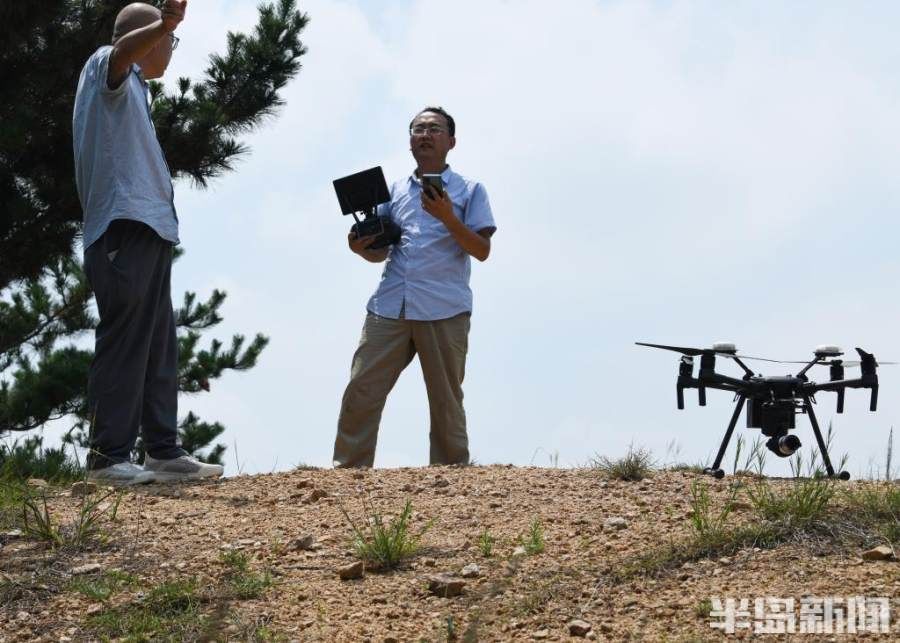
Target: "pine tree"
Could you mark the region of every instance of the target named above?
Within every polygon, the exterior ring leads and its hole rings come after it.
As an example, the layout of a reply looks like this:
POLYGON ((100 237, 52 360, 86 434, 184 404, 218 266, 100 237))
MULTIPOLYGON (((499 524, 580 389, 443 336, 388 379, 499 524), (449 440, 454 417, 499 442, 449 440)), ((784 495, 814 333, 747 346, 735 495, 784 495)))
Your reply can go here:
MULTIPOLYGON (((53 419, 71 419, 73 440, 87 427, 86 382, 91 356, 89 334, 97 323, 90 304, 92 296, 76 251, 82 216, 74 182, 71 123, 74 94, 82 64, 99 45, 110 42, 115 15, 129 0, 41 0, 41 2, 0 2, 0 166, 0 434, 41 428, 53 419)), ((259 7, 259 20, 252 34, 228 33, 226 54, 213 56, 202 80, 177 79, 175 92, 168 92, 162 83, 151 82, 152 118, 174 179, 184 178, 201 189, 212 178, 232 169, 234 160, 249 150, 238 138, 253 129, 283 104, 278 93, 300 70, 300 57, 306 52, 299 38, 308 20, 292 0, 281 0, 259 7)), ((208 348, 200 349, 201 334, 221 322, 219 310, 227 294, 216 289, 205 302, 188 292, 176 313, 179 336, 179 389, 186 394, 209 390, 209 383, 227 370, 251 369, 268 340, 258 333, 250 343, 238 334, 227 348, 214 339, 208 348)), ((179 424, 183 445, 196 454, 225 430, 220 423, 206 423, 190 413, 179 424)), ((201 457, 219 461, 225 448, 218 445, 201 457)))

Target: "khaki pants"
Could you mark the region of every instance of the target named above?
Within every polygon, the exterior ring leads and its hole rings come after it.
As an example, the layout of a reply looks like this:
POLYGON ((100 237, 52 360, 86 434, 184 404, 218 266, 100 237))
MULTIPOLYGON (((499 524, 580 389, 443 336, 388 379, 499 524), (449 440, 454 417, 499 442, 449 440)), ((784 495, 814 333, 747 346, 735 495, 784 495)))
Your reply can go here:
POLYGON ((365 321, 359 346, 353 358, 350 380, 343 397, 333 458, 335 467, 373 467, 379 424, 386 399, 401 373, 417 353, 421 364, 430 407, 430 464, 468 463, 469 456, 462 388, 470 325, 469 312, 439 321, 420 321, 384 318, 369 313, 365 321))

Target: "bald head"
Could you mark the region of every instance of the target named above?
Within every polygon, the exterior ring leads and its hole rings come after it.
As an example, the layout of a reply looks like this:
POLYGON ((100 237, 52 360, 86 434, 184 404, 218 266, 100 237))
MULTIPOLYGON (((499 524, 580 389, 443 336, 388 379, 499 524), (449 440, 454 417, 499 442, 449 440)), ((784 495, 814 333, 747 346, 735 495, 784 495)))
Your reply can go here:
POLYGON ((124 7, 117 15, 115 22, 112 42, 114 43, 121 37, 130 32, 150 24, 160 19, 161 15, 160 10, 149 4, 141 2, 135 2, 124 7))

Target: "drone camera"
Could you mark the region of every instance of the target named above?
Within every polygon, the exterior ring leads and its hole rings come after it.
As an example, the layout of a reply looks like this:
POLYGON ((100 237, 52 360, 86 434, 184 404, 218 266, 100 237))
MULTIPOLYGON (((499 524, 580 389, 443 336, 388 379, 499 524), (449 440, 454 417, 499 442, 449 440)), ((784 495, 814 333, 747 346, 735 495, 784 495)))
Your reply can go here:
POLYGON ((794 454, 802 445, 798 437, 789 433, 788 435, 775 436, 766 442, 766 446, 773 452, 780 457, 788 457, 794 454))

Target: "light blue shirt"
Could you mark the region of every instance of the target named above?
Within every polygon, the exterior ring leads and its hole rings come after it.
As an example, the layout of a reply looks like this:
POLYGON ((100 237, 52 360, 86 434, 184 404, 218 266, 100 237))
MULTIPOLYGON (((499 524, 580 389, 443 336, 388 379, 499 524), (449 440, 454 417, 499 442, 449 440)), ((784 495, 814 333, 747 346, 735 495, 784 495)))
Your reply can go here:
POLYGON ((112 219, 129 219, 142 222, 153 228, 161 238, 178 244, 178 226, 171 176, 150 117, 148 86, 137 65, 133 65, 125 80, 115 89, 109 89, 107 82, 107 68, 112 46, 102 46, 89 58, 82 69, 78 84, 73 113, 73 136, 76 182, 84 219, 83 245, 86 249, 103 235, 112 219))
MULTIPOLYGON (((401 240, 390 249, 378 288, 367 304, 368 312, 397 320, 402 314, 405 319, 431 321, 449 318, 472 310, 472 294, 469 284, 471 268, 471 259, 442 223, 421 207, 421 185, 414 173, 391 185, 391 202, 380 205, 378 215, 389 215, 401 228, 401 240)), ((454 214, 469 228, 476 232, 487 229, 493 233, 496 229, 486 190, 483 185, 459 175, 447 167, 441 175, 444 187, 452 202, 454 214)))

